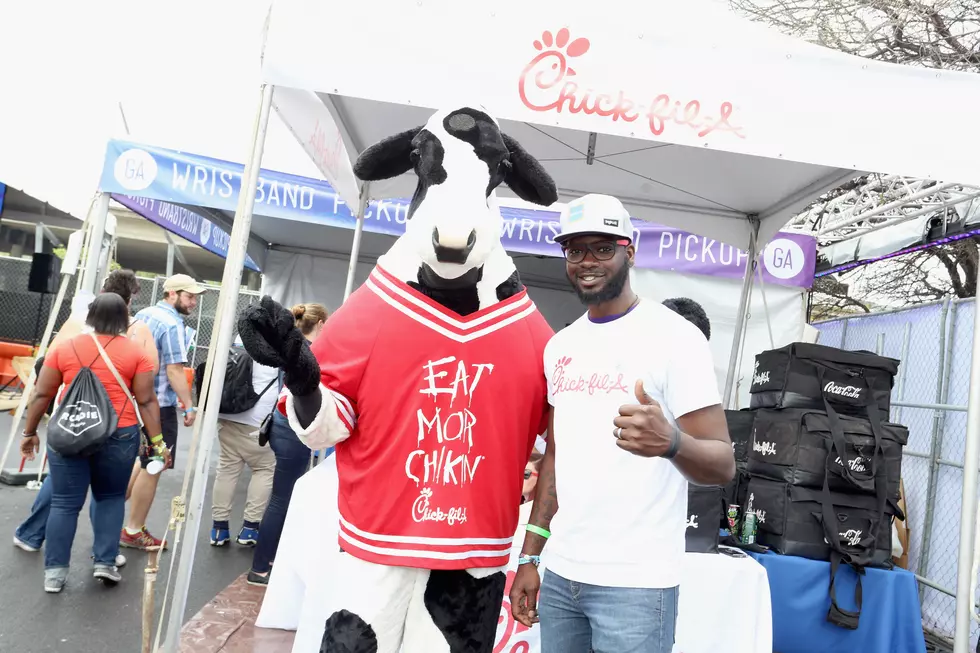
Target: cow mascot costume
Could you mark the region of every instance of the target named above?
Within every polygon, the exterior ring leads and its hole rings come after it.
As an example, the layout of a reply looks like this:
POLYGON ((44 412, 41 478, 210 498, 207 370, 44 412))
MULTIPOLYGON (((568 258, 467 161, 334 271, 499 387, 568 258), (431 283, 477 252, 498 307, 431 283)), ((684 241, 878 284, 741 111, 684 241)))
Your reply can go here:
POLYGON ((245 347, 257 362, 284 369, 286 389, 279 403, 296 433, 313 450, 336 444, 341 561, 331 579, 331 599, 320 650, 326 653, 491 653, 521 501, 523 473, 537 435, 547 431, 547 397, 542 352, 553 332, 528 296, 500 240, 502 221, 494 189, 503 183, 523 199, 546 207, 557 200, 556 186, 545 170, 484 111, 466 107, 435 113, 426 125, 388 138, 362 152, 354 172, 363 181, 389 179, 414 169, 418 179, 405 232, 379 261, 367 281, 336 311, 312 346, 307 346, 288 311, 266 296, 243 316, 240 327, 245 347))

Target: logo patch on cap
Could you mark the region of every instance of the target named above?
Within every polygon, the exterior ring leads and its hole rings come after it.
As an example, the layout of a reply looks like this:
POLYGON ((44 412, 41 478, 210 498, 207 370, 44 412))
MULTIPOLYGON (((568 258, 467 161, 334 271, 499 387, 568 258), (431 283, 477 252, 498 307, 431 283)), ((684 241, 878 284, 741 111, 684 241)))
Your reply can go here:
POLYGON ((620 228, 620 219, 604 218, 603 222, 605 226, 620 228))
POLYGON ((584 207, 581 203, 580 205, 573 206, 569 208, 569 213, 568 222, 574 222, 579 220, 584 217, 584 207))

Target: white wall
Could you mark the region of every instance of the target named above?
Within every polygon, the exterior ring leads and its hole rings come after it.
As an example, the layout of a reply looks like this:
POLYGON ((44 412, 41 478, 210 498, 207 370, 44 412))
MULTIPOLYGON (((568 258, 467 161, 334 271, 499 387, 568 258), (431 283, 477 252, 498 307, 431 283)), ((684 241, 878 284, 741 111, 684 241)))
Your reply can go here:
MULTIPOLYGON (((641 297, 657 301, 678 297, 686 297, 701 303, 711 323, 710 345, 714 360, 719 393, 723 393, 729 364, 742 281, 697 275, 686 275, 646 269, 633 269, 632 286, 641 297)), ((802 289, 766 284, 765 288, 774 345, 778 348, 802 339, 805 322, 805 294, 802 289)), ((750 313, 740 371, 736 378, 736 408, 747 408, 755 355, 772 347, 769 336, 761 289, 755 284, 749 307, 750 313)), ((658 342, 647 346, 658 346, 658 342)))
MULTIPOLYGON (((269 251, 263 275, 262 293, 267 294, 287 308, 299 303, 317 302, 325 305, 331 313, 343 303, 343 296, 349 265, 349 259, 331 258, 306 254, 297 254, 275 251, 269 251)), ((374 266, 372 262, 360 261, 355 277, 355 288, 366 280, 374 266)))

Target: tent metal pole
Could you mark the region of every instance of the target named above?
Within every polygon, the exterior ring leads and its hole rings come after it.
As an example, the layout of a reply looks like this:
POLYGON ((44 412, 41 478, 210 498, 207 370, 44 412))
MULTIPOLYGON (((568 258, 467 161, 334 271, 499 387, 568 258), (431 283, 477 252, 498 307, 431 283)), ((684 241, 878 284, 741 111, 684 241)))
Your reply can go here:
POLYGON ((173 276, 173 268, 175 252, 174 253, 175 247, 172 241, 168 238, 167 256, 166 265, 166 277, 169 278, 173 276))
POLYGON ((731 405, 735 377, 738 372, 737 367, 743 337, 745 332, 747 317, 747 308, 755 273, 754 264, 757 254, 757 243, 760 221, 756 215, 747 216, 751 230, 750 234, 748 255, 736 320, 735 329, 723 398, 723 408, 728 409, 731 405))
POLYGON ((344 294, 344 302, 349 297, 353 290, 354 280, 357 266, 359 259, 360 246, 366 211, 369 204, 369 193, 370 183, 366 182, 361 187, 356 225, 353 240, 349 265, 344 294))
MULTIPOLYGON (((237 304, 249 235, 258 177, 265 142, 274 87, 265 83, 260 87, 261 100, 254 124, 249 155, 243 174, 243 183, 239 197, 222 278, 218 310, 219 321, 213 363, 205 372, 213 387, 222 388, 237 312, 237 304)), ((195 472, 186 514, 186 538, 180 545, 180 558, 163 649, 165 653, 176 653, 178 645, 199 535, 211 456, 213 450, 221 399, 221 392, 209 392, 200 417, 200 449, 195 461, 195 472)))
POLYGON ((971 618, 975 577, 971 575, 974 552, 976 529, 973 519, 977 512, 978 473, 980 469, 980 305, 974 301, 974 321, 971 368, 969 389, 963 476, 956 596, 954 653, 969 653, 971 618))
POLYGON ((97 278, 101 256, 106 222, 109 206, 109 194, 100 192, 93 208, 91 230, 88 240, 88 247, 85 253, 85 265, 80 290, 84 292, 95 293, 97 285, 97 278))

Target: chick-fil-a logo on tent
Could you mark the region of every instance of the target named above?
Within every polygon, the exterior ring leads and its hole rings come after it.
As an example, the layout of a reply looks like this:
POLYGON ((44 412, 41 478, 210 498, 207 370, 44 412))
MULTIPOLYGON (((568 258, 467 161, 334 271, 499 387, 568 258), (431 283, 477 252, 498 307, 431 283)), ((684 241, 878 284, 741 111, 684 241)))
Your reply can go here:
POLYGON ((697 99, 676 99, 665 93, 656 94, 648 106, 637 102, 622 90, 614 92, 597 92, 570 79, 578 75, 569 62, 586 54, 592 45, 587 38, 572 38, 568 28, 562 28, 554 35, 546 30, 540 39, 533 42, 533 47, 540 52, 527 65, 520 76, 519 93, 523 104, 532 110, 542 112, 548 111, 578 113, 607 117, 614 121, 634 122, 642 116, 646 117, 650 131, 655 135, 661 135, 669 124, 686 127, 695 131, 702 138, 714 132, 727 132, 744 139, 743 128, 732 123, 733 103, 726 101, 721 103, 716 113, 702 107, 702 102, 697 99))

